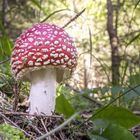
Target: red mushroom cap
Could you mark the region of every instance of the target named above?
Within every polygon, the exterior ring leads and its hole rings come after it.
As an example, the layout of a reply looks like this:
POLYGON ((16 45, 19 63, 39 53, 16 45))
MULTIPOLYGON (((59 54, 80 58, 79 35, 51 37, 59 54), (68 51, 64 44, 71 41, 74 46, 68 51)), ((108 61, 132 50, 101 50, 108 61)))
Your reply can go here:
MULTIPOLYGON (((40 69, 45 68, 49 66, 53 66, 58 70, 62 69, 70 72, 76 67, 77 63, 77 52, 71 37, 64 31, 64 29, 52 24, 44 23, 39 23, 28 29, 20 35, 17 39, 15 43, 15 46, 12 53, 11 60, 11 64, 12 72, 16 78, 17 79, 28 79, 26 75, 32 71, 34 71, 40 69)), ((58 81, 62 81, 60 80, 58 79, 58 81)))

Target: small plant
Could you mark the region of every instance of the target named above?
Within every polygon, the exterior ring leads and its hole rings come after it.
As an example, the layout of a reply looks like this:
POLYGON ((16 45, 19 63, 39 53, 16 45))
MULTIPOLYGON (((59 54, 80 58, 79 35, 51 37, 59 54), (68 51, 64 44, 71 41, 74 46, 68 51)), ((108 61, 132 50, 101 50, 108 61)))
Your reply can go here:
POLYGON ((24 132, 22 132, 16 128, 15 128, 12 126, 8 124, 1 124, 0 127, 0 138, 3 138, 5 140, 27 140, 27 139, 23 133, 24 132))

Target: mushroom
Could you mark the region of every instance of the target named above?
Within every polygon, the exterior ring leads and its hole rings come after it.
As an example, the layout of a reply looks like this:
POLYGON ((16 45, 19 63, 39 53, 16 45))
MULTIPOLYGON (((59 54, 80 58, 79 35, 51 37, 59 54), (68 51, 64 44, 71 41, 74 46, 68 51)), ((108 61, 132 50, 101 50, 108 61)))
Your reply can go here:
POLYGON ((57 26, 53 24, 43 23, 39 23, 28 29, 19 36, 16 41, 13 50, 11 57, 11 70, 16 80, 30 81, 31 82, 31 86, 29 100, 30 105, 29 108, 29 113, 32 114, 36 114, 41 115, 42 113, 48 115, 52 115, 52 111, 53 113, 55 108, 56 86, 56 82, 60 83, 62 80, 69 77, 75 68, 77 64, 77 51, 75 47, 72 39, 64 30, 64 29, 57 26))

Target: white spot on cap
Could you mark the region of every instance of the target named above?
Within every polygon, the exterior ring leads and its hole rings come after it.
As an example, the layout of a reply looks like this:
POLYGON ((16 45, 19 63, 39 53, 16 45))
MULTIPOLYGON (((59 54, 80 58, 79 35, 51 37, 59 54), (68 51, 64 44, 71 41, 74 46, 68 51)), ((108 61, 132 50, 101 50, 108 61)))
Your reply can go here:
POLYGON ((56 45, 59 44, 59 41, 55 40, 57 41, 54 41, 55 46, 56 45))
POLYGON ((62 38, 58 38, 59 41, 62 41, 62 38))
POLYGON ((43 41, 47 39, 43 37, 41 38, 43 41))
POLYGON ((26 36, 29 36, 29 33, 27 33, 26 36))
POLYGON ((37 42, 36 40, 34 43, 35 46, 39 44, 38 40, 37 42))
POLYGON ((56 60, 56 63, 59 64, 60 64, 60 60, 56 60))
POLYGON ((35 33, 37 35, 41 35, 41 32, 36 30, 35 33))
POLYGON ((21 49, 20 52, 24 52, 24 49, 21 49))
POLYGON ((26 46, 22 44, 22 45, 19 46, 22 48, 26 47, 26 46))
POLYGON ((24 45, 26 48, 29 44, 28 43, 24 43, 24 45))
POLYGON ((58 57, 58 53, 55 53, 54 56, 54 58, 57 58, 58 57))
POLYGON ((29 66, 33 66, 33 61, 29 61, 28 64, 29 66))
POLYGON ((64 59, 66 62, 69 58, 66 54, 64 59))
POLYGON ((32 31, 35 31, 37 29, 33 28, 32 27, 32 31))
POLYGON ((64 63, 64 59, 61 59, 61 63, 63 64, 64 63))
POLYGON ((37 66, 40 66, 42 64, 38 62, 35 62, 36 67, 37 66))
POLYGON ((58 31, 54 31, 54 34, 57 35, 58 33, 58 31))
POLYGON ((56 49, 56 51, 61 52, 62 50, 63 49, 60 48, 56 49))
POLYGON ((73 52, 74 51, 71 47, 71 52, 73 52))
POLYGON ((33 40, 33 38, 28 38, 28 39, 31 43, 33 40))
POLYGON ((52 50, 50 51, 54 50, 54 47, 52 47, 48 49, 52 50))
POLYGON ((32 56, 34 53, 33 52, 29 52, 28 55, 28 56, 32 56))
POLYGON ((43 55, 42 59, 44 59, 44 60, 48 58, 48 55, 43 55))
POLYGON ((43 59, 39 58, 35 61, 40 62, 42 62, 42 60, 43 59))
POLYGON ((60 53, 59 56, 60 57, 64 56, 64 53, 60 53))
POLYGON ((31 49, 32 47, 33 46, 28 46, 28 49, 31 49))
POLYGON ((38 45, 42 45, 43 43, 43 41, 39 41, 38 45))
POLYGON ((67 51, 70 52, 70 48, 67 48, 67 51))
POLYGON ((51 37, 50 40, 53 40, 55 38, 51 37))
POLYGON ((52 59, 51 58, 51 62, 54 62, 56 60, 52 59))
POLYGON ((45 31, 41 34, 46 35, 48 33, 45 31))
POLYGON ((45 44, 45 45, 49 45, 50 43, 50 41, 46 41, 45 44))
POLYGON ((67 47, 64 45, 62 45, 62 47, 65 51, 67 47))
POLYGON ((50 60, 48 60, 42 63, 45 65, 46 65, 50 63, 50 60))
POLYGON ((67 64, 70 66, 72 65, 71 60, 69 60, 67 64))
POLYGON ((60 34, 60 35, 64 33, 63 31, 58 33, 60 34))
POLYGON ((46 52, 44 53, 48 52, 48 49, 44 48, 43 50, 42 48, 42 52, 46 52))
POLYGON ((39 52, 37 52, 36 55, 41 56, 39 55, 43 55, 39 52))
POLYGON ((20 49, 16 51, 18 52, 19 53, 20 53, 20 49))
POLYGON ((38 59, 34 56, 31 58, 36 59, 38 59))

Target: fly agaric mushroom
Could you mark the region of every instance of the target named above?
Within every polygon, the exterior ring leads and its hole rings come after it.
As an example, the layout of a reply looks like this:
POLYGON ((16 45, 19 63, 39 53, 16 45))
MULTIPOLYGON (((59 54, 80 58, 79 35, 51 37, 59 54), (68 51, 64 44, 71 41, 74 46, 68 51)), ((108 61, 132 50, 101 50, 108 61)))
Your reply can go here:
POLYGON ((30 106, 29 109, 29 113, 32 114, 36 114, 40 115, 42 113, 47 115, 51 115, 55 108, 56 85, 56 81, 59 83, 64 79, 68 77, 77 65, 77 52, 75 47, 74 46, 72 39, 64 30, 64 29, 57 26, 53 24, 41 23, 39 23, 28 29, 19 36, 16 41, 13 50, 11 58, 11 68, 12 72, 17 80, 22 80, 27 81, 27 80, 31 82, 31 87, 29 99, 30 106))

